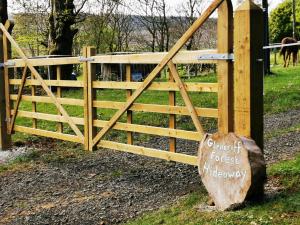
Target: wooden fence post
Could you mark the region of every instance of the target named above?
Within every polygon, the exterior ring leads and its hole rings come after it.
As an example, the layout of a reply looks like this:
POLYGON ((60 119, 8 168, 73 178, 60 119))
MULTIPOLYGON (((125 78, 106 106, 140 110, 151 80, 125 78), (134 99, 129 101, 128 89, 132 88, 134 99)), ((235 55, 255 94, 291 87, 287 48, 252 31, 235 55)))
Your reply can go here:
MULTIPOLYGON (((97 146, 93 146, 93 139, 96 135, 97 131, 96 127, 93 126, 93 121, 98 118, 97 117, 97 110, 93 105, 93 101, 96 100, 96 89, 93 88, 93 83, 96 79, 96 65, 90 62, 87 62, 87 81, 88 87, 87 91, 88 105, 88 131, 89 135, 84 138, 88 138, 88 142, 89 142, 88 146, 89 151, 93 151, 96 147, 97 146)), ((86 57, 88 58, 96 55, 96 48, 92 47, 87 47, 86 52, 86 57)))
POLYGON ((234 19, 234 51, 235 55, 234 70, 234 125, 235 132, 239 135, 250 137, 255 140, 258 146, 263 150, 263 61, 263 12, 261 8, 256 5, 250 0, 246 0, 236 11, 234 19))
MULTIPOLYGON (((3 63, 0 69, 0 150, 4 150, 10 147, 11 145, 11 135, 8 134, 8 128, 9 130, 8 124, 10 116, 10 104, 11 103, 6 101, 10 98, 6 95, 9 91, 8 81, 9 77, 8 69, 3 67, 3 63), (8 111, 9 113, 7 116, 8 111)), ((3 32, 0 32, 0 63, 2 63, 6 62, 11 55, 11 46, 7 39, 3 34, 3 32)), ((5 25, 5 26, 10 32, 13 28, 14 24, 9 21, 7 21, 5 25)))
MULTIPOLYGON (((218 116, 218 131, 221 133, 226 134, 233 131, 233 62, 230 60, 220 60, 217 65, 218 83, 218 109, 219 107, 218 116)), ((217 30, 218 34, 217 46, 219 54, 233 53, 233 11, 232 4, 230 0, 226 0, 218 7, 218 26, 217 30)))

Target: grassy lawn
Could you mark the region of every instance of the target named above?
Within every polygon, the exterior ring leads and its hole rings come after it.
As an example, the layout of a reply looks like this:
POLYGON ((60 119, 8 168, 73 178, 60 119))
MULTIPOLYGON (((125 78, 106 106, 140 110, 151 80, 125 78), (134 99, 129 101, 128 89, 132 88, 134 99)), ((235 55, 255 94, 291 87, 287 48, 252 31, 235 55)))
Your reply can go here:
POLYGON ((198 210, 198 206, 208 200, 207 194, 203 187, 197 192, 190 194, 173 205, 162 209, 156 212, 147 213, 139 218, 127 223, 127 225, 157 225, 161 224, 168 225, 208 224, 211 225, 213 224, 218 225, 222 224, 226 225, 233 224, 249 224, 253 225, 257 224, 264 225, 270 224, 291 225, 299 225, 300 223, 300 154, 293 160, 280 162, 280 163, 272 165, 268 168, 269 179, 277 180, 284 190, 274 195, 259 203, 247 203, 246 207, 243 209, 227 212, 219 212, 215 211, 211 212, 201 212, 198 210))
POLYGON ((281 66, 275 66, 271 68, 273 74, 265 78, 265 94, 264 99, 265 113, 269 114, 287 111, 291 109, 296 109, 300 108, 300 67, 299 65, 295 67, 291 66, 288 68, 284 68, 281 66))

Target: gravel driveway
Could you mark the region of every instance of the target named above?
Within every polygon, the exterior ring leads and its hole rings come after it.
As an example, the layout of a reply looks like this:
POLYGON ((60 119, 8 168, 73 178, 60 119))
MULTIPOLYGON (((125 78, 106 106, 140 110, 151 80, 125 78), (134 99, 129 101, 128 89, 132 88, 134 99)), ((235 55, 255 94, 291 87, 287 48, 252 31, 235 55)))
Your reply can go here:
MULTIPOLYGON (((0 174, 0 224, 111 224, 122 223, 146 211, 153 210, 169 204, 175 201, 180 197, 192 191, 199 189, 200 181, 196 167, 159 160, 130 154, 104 150, 100 150, 94 153, 86 155, 79 159, 75 159, 62 163, 38 164, 26 170, 7 172, 0 174)), ((291 131, 266 140, 265 145, 265 156, 268 163, 273 162, 294 156, 300 150, 300 131, 291 131)), ((300 110, 294 110, 289 112, 275 115, 267 116, 265 120, 265 133, 273 132, 279 129, 285 129, 300 123, 300 110)), ((154 138, 144 145, 155 148, 167 145, 167 138, 154 138)), ((179 140, 178 147, 190 151, 196 151, 198 143, 179 140)))

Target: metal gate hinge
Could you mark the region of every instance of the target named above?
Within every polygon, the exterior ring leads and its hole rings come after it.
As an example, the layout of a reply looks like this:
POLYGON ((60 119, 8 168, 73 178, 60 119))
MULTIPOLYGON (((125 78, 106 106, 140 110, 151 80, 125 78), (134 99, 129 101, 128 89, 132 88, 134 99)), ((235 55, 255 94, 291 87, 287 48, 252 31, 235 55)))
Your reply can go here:
POLYGON ((198 60, 234 60, 234 55, 233 53, 227 54, 220 54, 216 53, 218 54, 208 54, 200 55, 198 58, 198 60))
POLYGON ((4 63, 0 63, 0 67, 2 68, 8 66, 6 67, 11 67, 15 66, 15 62, 12 60, 8 60, 8 61, 4 63))
POLYGON ((91 62, 95 60, 96 59, 90 58, 80 57, 79 60, 81 62, 91 62))

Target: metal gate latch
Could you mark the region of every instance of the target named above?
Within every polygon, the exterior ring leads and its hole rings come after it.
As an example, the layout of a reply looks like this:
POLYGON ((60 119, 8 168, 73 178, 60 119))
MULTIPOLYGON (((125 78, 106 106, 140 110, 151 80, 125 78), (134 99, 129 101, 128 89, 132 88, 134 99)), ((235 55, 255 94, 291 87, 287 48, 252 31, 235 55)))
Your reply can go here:
POLYGON ((233 53, 227 54, 228 53, 223 54, 219 54, 218 53, 214 54, 207 54, 201 55, 196 59, 201 60, 234 60, 234 55, 233 53))
POLYGON ((92 58, 86 58, 81 56, 79 59, 80 62, 91 62, 95 60, 92 58))

